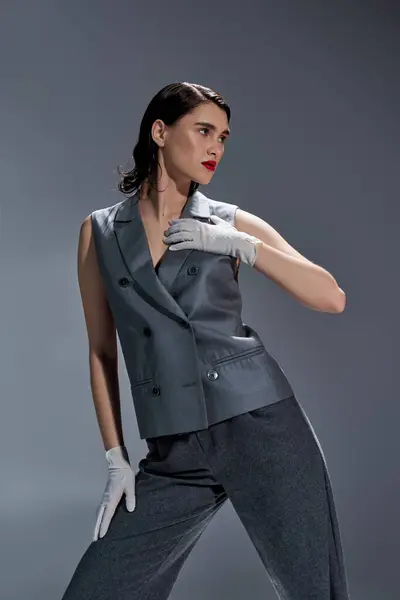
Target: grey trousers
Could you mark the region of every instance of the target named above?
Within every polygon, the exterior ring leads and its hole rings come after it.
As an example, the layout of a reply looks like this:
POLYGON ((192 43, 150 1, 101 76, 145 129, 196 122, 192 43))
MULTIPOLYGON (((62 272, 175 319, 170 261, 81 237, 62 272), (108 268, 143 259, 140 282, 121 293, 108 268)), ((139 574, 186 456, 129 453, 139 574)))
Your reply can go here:
POLYGON ((136 509, 132 512, 127 511, 124 496, 119 504, 105 536, 91 543, 81 558, 63 596, 63 600, 164 600, 168 598, 181 569, 207 525, 228 498, 256 549, 279 598, 286 600, 349 600, 339 528, 326 462, 316 435, 299 401, 291 397, 218 423, 200 431, 147 439, 149 453, 140 461, 136 479, 136 509))

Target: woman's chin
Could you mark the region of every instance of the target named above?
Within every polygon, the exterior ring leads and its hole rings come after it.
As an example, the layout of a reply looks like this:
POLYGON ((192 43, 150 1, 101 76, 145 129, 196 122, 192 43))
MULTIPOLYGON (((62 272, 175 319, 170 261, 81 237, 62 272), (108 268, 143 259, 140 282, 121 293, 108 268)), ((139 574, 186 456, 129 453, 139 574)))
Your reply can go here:
POLYGON ((213 174, 213 172, 212 172, 207 173, 206 171, 206 173, 193 179, 195 181, 201 185, 205 185, 209 184, 212 178, 213 174))

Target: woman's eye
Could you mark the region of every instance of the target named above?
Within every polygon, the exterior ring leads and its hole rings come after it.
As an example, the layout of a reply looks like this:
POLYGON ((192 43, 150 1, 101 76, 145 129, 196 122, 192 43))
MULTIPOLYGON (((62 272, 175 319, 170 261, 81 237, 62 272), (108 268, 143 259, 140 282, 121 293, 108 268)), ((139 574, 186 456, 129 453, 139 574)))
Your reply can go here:
MULTIPOLYGON (((200 129, 200 133, 202 131, 207 131, 208 133, 209 129, 206 127, 204 127, 200 129)), ((226 137, 225 136, 221 136, 220 138, 222 141, 222 143, 225 143, 226 139, 226 137)))

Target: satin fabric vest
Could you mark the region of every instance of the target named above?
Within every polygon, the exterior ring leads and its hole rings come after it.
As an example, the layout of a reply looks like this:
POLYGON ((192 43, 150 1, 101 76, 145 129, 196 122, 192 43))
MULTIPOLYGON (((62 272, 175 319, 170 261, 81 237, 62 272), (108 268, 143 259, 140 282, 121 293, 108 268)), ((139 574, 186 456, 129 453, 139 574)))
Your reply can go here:
MULTIPOLYGON (((235 257, 189 249, 173 251, 167 249, 156 270, 153 265, 138 202, 139 192, 112 206, 94 211, 91 215, 94 242, 100 271, 116 327, 128 374, 138 427, 141 439, 200 430, 221 421, 291 396, 293 391, 283 371, 271 354, 266 350, 257 332, 241 320, 242 302, 237 276, 239 263, 235 257)), ((210 199, 197 190, 186 202, 180 217, 209 222, 213 213, 233 225, 237 205, 210 199)))

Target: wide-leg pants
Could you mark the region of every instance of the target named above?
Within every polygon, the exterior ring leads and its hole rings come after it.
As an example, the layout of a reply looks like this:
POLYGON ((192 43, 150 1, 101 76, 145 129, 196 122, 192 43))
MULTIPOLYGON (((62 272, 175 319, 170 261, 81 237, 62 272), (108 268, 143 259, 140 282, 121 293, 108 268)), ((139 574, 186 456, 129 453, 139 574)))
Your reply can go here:
POLYGON ((286 600, 349 600, 338 521, 326 463, 320 444, 304 410, 294 395, 286 399, 223 421, 200 431, 147 439, 149 454, 140 461, 136 479, 136 509, 132 512, 127 511, 124 496, 119 504, 105 536, 90 544, 80 560, 61 600, 163 600, 168 598, 181 569, 207 525, 228 498, 256 549, 279 598, 286 600))

